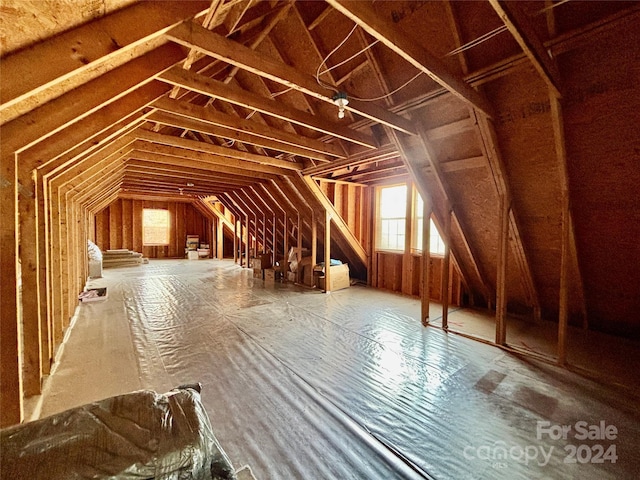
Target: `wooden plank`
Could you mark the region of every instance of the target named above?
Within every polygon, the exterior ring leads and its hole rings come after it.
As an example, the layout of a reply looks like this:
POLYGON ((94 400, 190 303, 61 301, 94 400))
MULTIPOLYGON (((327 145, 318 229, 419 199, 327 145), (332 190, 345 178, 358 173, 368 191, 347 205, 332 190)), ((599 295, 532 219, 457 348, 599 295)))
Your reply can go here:
POLYGON ((32 178, 34 172, 30 172, 26 179, 21 175, 19 170, 18 180, 20 187, 20 192, 18 206, 18 219, 21 238, 19 255, 21 266, 22 291, 29 294, 22 295, 22 343, 23 381, 24 395, 29 396, 39 394, 41 390, 41 380, 43 373, 43 363, 48 363, 46 352, 48 352, 48 333, 45 329, 43 336, 43 322, 46 327, 46 319, 41 318, 40 306, 43 301, 44 293, 40 289, 40 282, 39 278, 40 270, 38 254, 39 247, 38 242, 37 210, 35 184, 32 178))
MULTIPOLYGON (((315 78, 284 63, 266 57, 243 45, 216 34, 193 22, 178 25, 167 34, 170 39, 185 46, 196 49, 207 55, 248 71, 252 73, 326 102, 333 104, 332 95, 328 95, 327 89, 319 85, 315 78)), ((388 111, 371 103, 361 102, 355 99, 351 99, 345 109, 408 134, 416 134, 413 125, 405 118, 388 111)))
POLYGON ((136 150, 188 158, 196 160, 205 160, 209 163, 214 163, 220 165, 226 165, 261 172, 285 175, 290 174, 292 170, 300 170, 300 166, 294 163, 282 161, 268 157, 200 142, 138 129, 134 134, 141 142, 135 143, 136 150))
POLYGON ((383 161, 391 159, 398 158, 400 155, 395 145, 384 145, 374 151, 368 150, 350 155, 347 159, 335 160, 330 163, 317 165, 306 168, 302 171, 303 175, 318 175, 327 174, 339 169, 383 161))
MULTIPOLYGON (((297 235, 296 258, 299 263, 302 259, 303 239, 303 234, 302 230, 303 224, 303 219, 298 211, 297 222, 297 235)), ((295 278, 296 276, 296 283, 299 283, 301 279, 300 274, 300 268, 297 268, 295 278)))
POLYGON ((142 214, 143 205, 141 200, 133 199, 133 239, 134 251, 142 252, 143 243, 143 234, 142 230, 143 226, 143 212, 142 214))
POLYGON ((153 76, 179 61, 183 58, 183 52, 175 45, 168 44, 160 48, 106 73, 97 79, 88 83, 17 118, 3 125, 2 146, 3 151, 14 152, 27 147, 54 134, 86 117, 92 113, 126 95, 141 86, 152 81, 153 76))
POLYGON ((314 159, 323 162, 327 162, 333 157, 345 158, 343 150, 336 145, 280 130, 276 130, 266 125, 239 117, 235 117, 209 108, 202 107, 181 101, 161 98, 152 105, 161 111, 150 116, 151 121, 187 129, 218 137, 258 146, 314 159), (172 115, 162 114, 163 111, 172 115))
POLYGON ((489 117, 493 117, 493 108, 483 97, 459 76, 448 70, 444 63, 406 35, 394 24, 377 14, 373 6, 364 2, 351 2, 344 0, 327 0, 329 4, 356 23, 371 35, 415 67, 426 74, 453 94, 482 112, 489 117))
POLYGON ((488 168, 488 163, 487 159, 483 156, 479 156, 477 157, 473 157, 462 159, 445 162, 440 164, 440 168, 442 172, 447 173, 454 172, 476 168, 488 168))
POLYGON ((52 329, 53 340, 55 344, 59 344, 62 339, 62 310, 60 292, 58 286, 60 269, 61 269, 59 252, 60 248, 59 235, 59 222, 58 213, 56 209, 57 199, 55 198, 47 180, 43 177, 43 187, 45 199, 45 212, 47 212, 48 237, 49 251, 49 269, 48 273, 49 293, 51 301, 52 329))
POLYGON ((576 240, 573 228, 573 218, 570 204, 569 185, 567 168, 566 147, 561 103, 554 95, 550 93, 550 101, 556 153, 560 167, 562 201, 562 227, 559 298, 557 362, 562 365, 566 364, 567 356, 568 327, 570 303, 569 292, 571 266, 577 270, 577 288, 580 296, 579 301, 582 311, 584 328, 588 328, 584 287, 577 257, 576 240))
POLYGON ((411 251, 413 238, 414 226, 414 211, 415 199, 413 181, 406 182, 406 188, 405 227, 405 240, 404 249, 402 257, 402 269, 401 290, 402 294, 411 295, 412 291, 413 264, 411 251))
POLYGON ((224 260, 224 227, 226 223, 219 219, 218 220, 217 236, 216 245, 216 258, 220 260, 224 260))
MULTIPOLYGON (((129 154, 131 158, 173 166, 178 165, 200 169, 211 168, 211 174, 226 179, 235 184, 234 177, 238 177, 256 180, 259 179, 268 179, 273 178, 274 174, 264 173, 258 168, 254 171, 253 175, 249 175, 250 169, 246 168, 233 166, 225 166, 221 164, 222 158, 204 155, 200 158, 188 158, 191 156, 180 157, 173 155, 168 155, 136 150, 129 154)), ((233 163, 233 158, 228 160, 233 163)))
POLYGON ((133 215, 132 212, 132 201, 122 200, 122 247, 130 250, 133 249, 132 234, 133 215))
MULTIPOLYGON (((450 293, 449 275, 450 267, 451 251, 450 247, 451 241, 451 225, 452 209, 448 204, 444 219, 443 238, 445 245, 445 250, 442 264, 441 283, 442 320, 442 328, 446 330, 448 329, 448 313, 450 293)), ((423 219, 424 223, 429 219, 423 219)))
MULTIPOLYGON (((318 240, 317 225, 318 220, 315 211, 312 210, 311 233, 311 249, 310 268, 314 268, 317 263, 317 244, 318 240)), ((313 288, 313 272, 311 278, 311 282, 308 286, 313 288)))
POLYGON ((2 268, 0 268, 0 306, 2 310, 0 317, 0 324, 2 331, 0 338, 0 370, 2 381, 2 391, 0 397, 0 426, 5 427, 20 423, 23 418, 23 398, 22 373, 19 364, 20 357, 18 323, 17 270, 17 244, 15 220, 17 204, 14 186, 16 173, 15 157, 11 155, 7 159, 4 154, 0 166, 0 216, 1 220, 0 229, 0 256, 2 268))
POLYGON ((145 53, 145 49, 158 43, 153 41, 179 22, 199 13, 208 7, 208 1, 192 1, 184 4, 168 1, 154 1, 132 5, 31 46, 8 55, 2 59, 3 67, 0 72, 0 81, 2 88, 0 95, 0 114, 4 119, 17 117, 25 108, 30 109, 34 105, 41 105, 77 87, 82 83, 99 75, 125 59, 145 53))
POLYGON ((185 195, 196 195, 204 191, 206 195, 207 190, 223 190, 231 186, 235 186, 239 187, 251 185, 253 181, 245 177, 244 180, 237 180, 243 177, 237 176, 212 174, 208 177, 181 175, 176 173, 163 171, 161 167, 156 170, 148 168, 135 168, 131 167, 127 164, 123 178, 123 183, 129 185, 150 185, 164 186, 178 193, 185 195), (186 186, 187 182, 195 182, 193 187, 186 186))
MULTIPOLYGON (((252 177, 248 175, 245 169, 230 167, 226 167, 224 172, 210 170, 212 175, 216 175, 224 184, 235 187, 260 180, 268 180, 274 177, 269 173, 256 172, 252 177)), ((197 169, 207 168, 212 163, 207 161, 185 159, 178 161, 172 155, 163 155, 145 152, 134 152, 135 158, 151 162, 173 166, 177 163, 183 166, 196 168, 197 169)))
POLYGON ((496 308, 496 338, 495 343, 499 345, 506 345, 506 331, 507 295, 507 266, 509 246, 509 225, 510 203, 504 194, 500 196, 500 224, 497 263, 496 308))
POLYGON ((347 225, 357 238, 361 239, 358 234, 358 225, 356 221, 356 210, 360 211, 359 204, 361 197, 361 191, 363 190, 352 185, 346 185, 345 187, 347 195, 346 206, 346 213, 347 225))
POLYGON ((282 257, 283 259, 280 266, 281 274, 285 275, 288 268, 288 261, 287 261, 289 246, 289 231, 288 226, 289 228, 290 219, 285 212, 283 220, 283 252, 282 257))
POLYGON ((36 188, 39 248, 38 251, 40 270, 39 276, 40 290, 43 294, 44 301, 40 308, 42 318, 46 319, 49 351, 47 353, 47 366, 43 366, 43 372, 48 375, 54 358, 55 346, 53 332, 53 300, 51 294, 51 280, 49 275, 50 269, 50 253, 49 230, 47 210, 47 199, 43 181, 40 175, 36 174, 36 188))
MULTIPOLYGON (((429 189, 426 184, 418 159, 424 158, 433 172, 440 194, 447 204, 451 204, 450 199, 452 198, 448 184, 435 157, 425 133, 426 129, 419 123, 418 127, 419 133, 419 142, 414 142, 410 138, 397 135, 393 131, 388 130, 390 137, 399 151, 423 199, 430 196, 429 189)), ((477 256, 473 251, 468 240, 465 230, 459 221, 454 209, 452 214, 454 223, 462 239, 467 254, 471 262, 471 270, 476 276, 483 291, 488 296, 487 282, 479 267, 477 256)), ((471 272, 466 272, 470 279, 471 272)))
POLYGON ((531 61, 533 65, 556 97, 561 97, 562 83, 559 70, 554 60, 550 55, 535 31, 534 26, 521 7, 518 2, 501 0, 489 0, 490 4, 507 27, 526 55, 531 61))
MULTIPOLYGON (((58 302, 52 306, 53 324, 54 330, 53 335, 56 343, 61 342, 63 329, 66 324, 66 319, 72 314, 67 306, 76 305, 75 292, 76 287, 68 288, 74 281, 68 277, 74 271, 68 268, 59 258, 68 248, 67 244, 60 239, 68 237, 61 237, 61 231, 68 232, 66 226, 64 226, 66 214, 63 210, 63 216, 60 215, 60 195, 58 194, 59 201, 53 203, 53 213, 54 217, 53 225, 59 225, 56 234, 58 238, 51 242, 53 248, 57 248, 59 253, 53 255, 55 261, 53 266, 58 266, 58 271, 62 271, 66 268, 69 273, 62 277, 58 274, 54 278, 59 282, 61 278, 66 285, 59 285, 59 290, 53 287, 53 281, 52 284, 53 292, 61 292, 51 296, 52 303, 58 302), (68 300, 62 297, 65 291, 68 292, 69 298, 68 300)), ((65 257, 73 269, 73 258, 65 257)), ((99 191, 101 187, 99 183, 94 186, 94 191, 99 191)))
MULTIPOLYGON (((260 139, 273 141, 280 145, 279 149, 286 148, 282 145, 297 146, 304 150, 308 150, 321 154, 318 159, 322 161, 328 160, 326 156, 345 158, 343 150, 337 145, 278 130, 254 121, 230 115, 208 108, 182 101, 162 98, 154 103, 154 107, 166 112, 185 117, 215 126, 222 127, 247 134, 239 137, 245 139, 249 136, 260 139)), ((217 134, 217 130, 208 130, 203 133, 217 134)), ((252 140, 247 143, 255 142, 260 140, 252 140)), ((199 125, 195 121, 192 125, 199 125)), ((267 145, 275 145, 271 142, 267 145)))
POLYGON ((246 213, 244 218, 245 222, 244 243, 245 248, 244 249, 244 262, 243 266, 248 269, 250 265, 250 232, 249 215, 250 214, 246 213))
POLYGON ((168 209, 170 217, 170 236, 168 257, 184 257, 184 251, 181 247, 179 252, 178 245, 183 243, 178 236, 178 231, 177 226, 178 218, 181 217, 183 212, 178 212, 177 207, 178 203, 172 202, 168 204, 168 209))
POLYGON ((475 126, 469 117, 462 119, 454 122, 429 129, 426 133, 428 138, 431 140, 441 140, 447 138, 469 131, 474 130, 475 126))
POLYGON ((325 209, 325 226, 324 249, 324 269, 325 293, 331 293, 331 228, 332 213, 329 209, 325 209))
POLYGON ((323 22, 330 13, 334 11, 330 6, 327 6, 309 25, 307 28, 310 32, 323 22))
POLYGON ((314 179, 309 176, 303 176, 305 182, 315 197, 324 208, 324 209, 329 211, 335 225, 340 233, 346 241, 351 249, 357 256, 364 265, 366 265, 367 257, 366 252, 358 240, 353 234, 327 197, 322 192, 316 183, 314 179))
POLYGON ((57 162, 62 156, 66 156, 68 161, 102 147, 103 144, 113 141, 115 137, 119 137, 144 120, 144 114, 138 112, 155 99, 166 92, 168 87, 160 82, 154 82, 141 87, 74 124, 72 128, 66 128, 60 132, 48 138, 47 142, 40 142, 20 154, 19 160, 19 166, 28 170, 36 168, 43 169, 53 162, 57 162))
POLYGON ((344 127, 306 112, 289 107, 273 99, 269 99, 254 93, 243 90, 235 86, 225 84, 202 75, 197 74, 178 68, 172 68, 158 76, 157 78, 171 84, 179 86, 210 97, 222 100, 294 123, 357 144, 370 148, 376 148, 377 144, 373 137, 364 133, 344 127))
POLYGON ((426 327, 429 322, 430 310, 430 296, 431 266, 430 240, 431 230, 432 199, 429 197, 423 199, 423 220, 422 237, 421 276, 421 324, 426 327))
POLYGON ((251 237, 257 238, 257 232, 258 228, 257 221, 257 207, 249 199, 243 190, 236 190, 238 191, 228 192, 228 194, 246 214, 247 224, 247 230, 249 249, 253 248, 253 242, 251 237), (251 219, 253 219, 253 228, 251 228, 251 219))
MULTIPOLYGON (((511 191, 500 151, 498 145, 497 135, 493 124, 489 119, 479 114, 476 118, 483 152, 488 161, 492 176, 494 180, 499 197, 504 196, 506 202, 511 204, 511 191)), ((510 227, 513 240, 514 252, 521 267, 524 284, 526 285, 529 297, 531 300, 534 310, 540 311, 540 304, 539 297, 536 286, 534 282, 530 262, 526 254, 520 233, 520 227, 516 220, 516 216, 511 205, 510 207, 510 227)), ((476 115, 472 111, 471 115, 476 115)))
POLYGON ((234 263, 237 263, 238 259, 238 221, 234 219, 234 227, 233 244, 234 254, 233 252, 234 263))
MULTIPOLYGON (((254 183, 256 180, 250 177, 242 170, 238 169, 240 173, 221 172, 211 168, 211 166, 194 161, 188 161, 184 164, 171 163, 172 159, 170 157, 169 162, 156 162, 152 160, 146 160, 144 155, 134 152, 127 155, 126 166, 127 172, 136 173, 148 173, 156 177, 165 177, 172 179, 181 181, 186 192, 190 188, 185 185, 191 180, 197 180, 199 184, 217 184, 224 183, 228 181, 234 185, 246 185, 254 183)), ((170 156, 160 154, 160 158, 165 158, 170 156)), ((155 155, 148 155, 153 158, 155 155)))

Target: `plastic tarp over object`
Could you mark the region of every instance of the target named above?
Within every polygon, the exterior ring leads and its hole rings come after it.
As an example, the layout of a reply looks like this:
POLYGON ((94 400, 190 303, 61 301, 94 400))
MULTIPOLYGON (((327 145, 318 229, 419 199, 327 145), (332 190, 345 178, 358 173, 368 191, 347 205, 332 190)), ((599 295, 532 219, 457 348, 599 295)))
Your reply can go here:
POLYGON ((214 436, 208 417, 202 405, 199 392, 193 388, 180 388, 163 395, 147 390, 118 396, 65 411, 37 421, 2 430, 0 434, 0 446, 2 453, 0 476, 4 479, 76 479, 97 478, 183 480, 224 480, 236 478, 230 462, 214 436))

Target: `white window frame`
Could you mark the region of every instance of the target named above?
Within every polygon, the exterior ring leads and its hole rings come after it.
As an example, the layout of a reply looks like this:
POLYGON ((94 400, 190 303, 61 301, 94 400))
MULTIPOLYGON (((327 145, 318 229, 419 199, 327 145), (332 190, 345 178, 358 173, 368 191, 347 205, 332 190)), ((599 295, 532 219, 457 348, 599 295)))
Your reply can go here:
POLYGON ((143 208, 142 217, 143 246, 166 246, 170 244, 171 232, 171 216, 169 210, 165 209, 149 208, 143 208), (159 235, 160 229, 165 229, 164 238, 161 240, 166 240, 165 242, 153 241, 148 241, 149 236, 151 240, 158 240, 158 237, 151 237, 153 234, 149 229, 156 229, 156 235, 159 235), (151 223, 161 220, 160 216, 167 220, 160 225, 148 225, 147 222, 151 223), (154 215, 159 217, 155 219, 149 217, 154 215), (163 212, 162 215, 159 212, 163 212))
POLYGON ((377 194, 376 223, 377 227, 376 238, 376 251, 381 251, 399 253, 405 252, 406 226, 406 192, 407 184, 400 184, 381 186, 377 187, 377 194), (404 187, 404 191, 402 195, 402 209, 398 208, 397 216, 391 216, 383 217, 382 213, 383 207, 382 203, 383 199, 383 191, 399 187, 404 187), (388 241, 392 235, 396 241, 392 243, 388 241), (388 233, 392 228, 396 232, 393 234, 388 233))

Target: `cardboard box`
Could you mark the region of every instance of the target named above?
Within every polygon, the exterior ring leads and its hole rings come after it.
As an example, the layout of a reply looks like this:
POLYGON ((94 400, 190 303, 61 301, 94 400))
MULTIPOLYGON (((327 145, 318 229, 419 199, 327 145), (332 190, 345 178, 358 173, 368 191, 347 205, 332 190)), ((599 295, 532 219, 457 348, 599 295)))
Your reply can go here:
POLYGON ((253 268, 257 268, 264 269, 270 268, 272 265, 272 259, 270 254, 261 254, 256 257, 252 259, 253 268))
POLYGON ((296 280, 296 273, 294 272, 288 271, 287 274, 287 281, 291 282, 295 282, 296 280))
MULTIPOLYGON (((350 287, 350 283, 349 270, 348 264, 342 264, 340 265, 335 265, 330 267, 330 291, 338 290, 350 287)), ((317 286, 320 289, 325 290, 325 277, 323 276, 318 277, 317 286)))
POLYGON ((264 277, 263 270, 259 268, 253 268, 253 278, 259 279, 263 279, 264 277))
POLYGON ((276 279, 276 272, 275 270, 270 268, 271 269, 265 269, 263 270, 264 274, 264 278, 265 284, 274 284, 276 279))
POLYGON ((300 278, 302 283, 310 287, 314 285, 313 276, 313 265, 311 265, 311 257, 305 257, 298 263, 297 268, 300 273, 300 278))
POLYGON ((198 260, 199 258, 199 256, 197 250, 189 250, 188 253, 188 259, 191 260, 198 260))

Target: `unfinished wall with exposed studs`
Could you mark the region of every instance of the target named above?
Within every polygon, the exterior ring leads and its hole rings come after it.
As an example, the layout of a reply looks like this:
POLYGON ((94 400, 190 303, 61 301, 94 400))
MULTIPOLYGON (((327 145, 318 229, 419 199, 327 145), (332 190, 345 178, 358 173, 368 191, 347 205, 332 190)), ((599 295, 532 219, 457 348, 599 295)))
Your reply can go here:
POLYGON ((95 215, 95 242, 102 250, 117 249, 127 249, 142 253, 147 258, 185 258, 186 235, 198 235, 201 243, 213 244, 211 220, 203 215, 191 204, 184 202, 167 202, 143 200, 119 199, 95 215), (148 246, 143 244, 142 223, 143 209, 164 209, 169 211, 171 224, 170 243, 165 246, 148 246))

